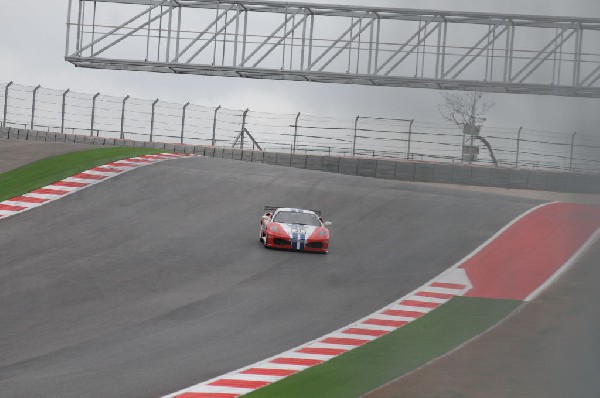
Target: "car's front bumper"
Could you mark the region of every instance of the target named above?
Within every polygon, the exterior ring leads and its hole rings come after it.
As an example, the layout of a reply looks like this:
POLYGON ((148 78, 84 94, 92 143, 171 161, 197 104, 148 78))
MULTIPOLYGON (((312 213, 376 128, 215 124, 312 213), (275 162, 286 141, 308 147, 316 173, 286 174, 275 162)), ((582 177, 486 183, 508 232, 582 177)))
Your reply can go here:
POLYGON ((315 252, 327 253, 329 243, 329 239, 315 239, 303 241, 293 241, 288 237, 266 235, 266 242, 265 246, 272 248, 292 250, 298 251, 315 252))

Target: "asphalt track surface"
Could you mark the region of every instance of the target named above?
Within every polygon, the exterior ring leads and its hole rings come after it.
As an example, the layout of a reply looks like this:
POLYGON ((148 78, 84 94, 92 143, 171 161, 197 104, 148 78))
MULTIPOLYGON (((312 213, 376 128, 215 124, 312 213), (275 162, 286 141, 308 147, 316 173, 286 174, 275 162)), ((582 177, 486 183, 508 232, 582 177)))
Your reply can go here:
POLYGON ((396 182, 218 159, 197 158, 169 161, 139 169, 59 200, 0 222, 0 390, 3 397, 44 396, 77 397, 157 397, 269 357, 344 326, 407 294, 461 259, 515 217, 539 203, 535 200, 464 191, 458 188, 396 182), (331 252, 326 255, 267 250, 258 243, 258 221, 264 205, 318 208, 333 222, 331 252))

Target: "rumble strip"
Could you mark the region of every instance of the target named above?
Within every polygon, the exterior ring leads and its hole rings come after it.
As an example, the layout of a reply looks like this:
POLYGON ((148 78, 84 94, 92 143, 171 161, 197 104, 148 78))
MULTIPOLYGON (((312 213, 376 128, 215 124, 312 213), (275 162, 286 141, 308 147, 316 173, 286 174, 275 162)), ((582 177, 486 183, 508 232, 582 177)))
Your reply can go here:
POLYGON ((567 203, 549 203, 531 209, 514 220, 462 260, 446 271, 426 284, 384 308, 350 325, 305 344, 265 360, 165 396, 165 398, 236 398, 278 381, 303 370, 322 363, 391 332, 413 321, 439 307, 455 296, 462 296, 529 301, 574 262, 581 253, 600 236, 600 207, 567 203))
POLYGON ((191 155, 168 153, 161 153, 156 155, 143 155, 136 157, 121 160, 92 168, 23 195, 19 196, 0 202, 0 220, 10 217, 51 202, 58 199, 65 197, 73 193, 137 168, 166 160, 190 156, 191 155))

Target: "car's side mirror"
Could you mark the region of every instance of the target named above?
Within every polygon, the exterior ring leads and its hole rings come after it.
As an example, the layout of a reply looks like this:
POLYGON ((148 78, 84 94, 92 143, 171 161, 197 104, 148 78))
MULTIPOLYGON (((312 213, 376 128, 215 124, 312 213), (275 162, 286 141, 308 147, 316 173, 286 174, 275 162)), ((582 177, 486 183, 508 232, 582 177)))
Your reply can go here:
POLYGON ((331 221, 328 221, 324 222, 324 225, 327 226, 331 226, 332 224, 332 222, 331 221))

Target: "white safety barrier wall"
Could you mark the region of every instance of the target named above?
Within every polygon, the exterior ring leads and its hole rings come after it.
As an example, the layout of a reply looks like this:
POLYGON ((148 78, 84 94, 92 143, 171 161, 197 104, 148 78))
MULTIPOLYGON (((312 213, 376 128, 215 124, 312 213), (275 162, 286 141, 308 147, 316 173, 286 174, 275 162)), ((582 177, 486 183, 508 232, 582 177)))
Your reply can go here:
POLYGON ((239 149, 207 145, 191 145, 156 142, 135 141, 130 139, 109 138, 4 127, 0 127, 0 146, 2 139, 13 139, 55 142, 63 142, 86 143, 91 145, 114 146, 147 147, 168 151, 218 158, 255 162, 278 166, 282 166, 359 176, 404 181, 446 183, 450 184, 471 185, 562 192, 585 193, 600 193, 600 174, 509 168, 403 160, 392 160, 380 158, 330 156, 295 154, 288 152, 259 151, 248 149, 239 149))

